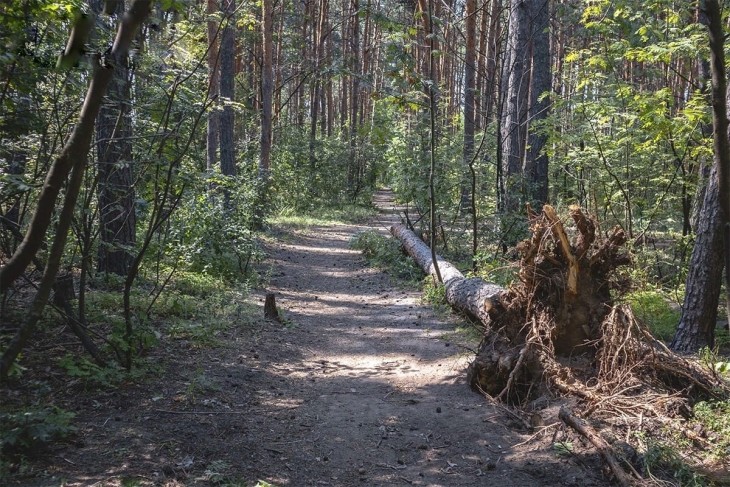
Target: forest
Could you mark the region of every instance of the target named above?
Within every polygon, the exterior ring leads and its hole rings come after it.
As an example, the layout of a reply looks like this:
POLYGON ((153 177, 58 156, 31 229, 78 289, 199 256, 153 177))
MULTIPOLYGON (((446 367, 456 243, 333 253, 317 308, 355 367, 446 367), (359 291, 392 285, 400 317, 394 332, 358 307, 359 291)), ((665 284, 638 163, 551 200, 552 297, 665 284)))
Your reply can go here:
POLYGON ((11 0, 0 4, 0 427, 0 483, 10 485, 490 485, 730 485, 730 143, 726 55, 730 4, 716 0, 11 0), (441 360, 458 370, 461 390, 439 387, 446 378, 425 364, 441 360), (423 364, 424 376, 381 393, 395 362, 404 377, 423 364), (487 406, 516 437, 501 436, 476 413, 487 406), (342 390, 383 399, 390 410, 363 400, 335 399, 342 390), (292 424, 313 424, 330 415, 339 427, 292 431, 292 424), (373 332, 376 342, 346 348, 346 338, 373 332), (361 429, 335 441, 352 416, 362 415, 361 429), (443 394, 431 424, 419 408, 443 394), (504 448, 473 453, 466 445, 484 441, 504 448), (297 406, 274 404, 272 386, 297 406), (409 432, 422 436, 382 452, 409 432), (111 421, 108 438, 93 425, 111 421), (374 441, 362 428, 376 423, 374 441), (234 432, 251 430, 244 444, 234 432), (412 346, 416 330, 425 341, 412 346))

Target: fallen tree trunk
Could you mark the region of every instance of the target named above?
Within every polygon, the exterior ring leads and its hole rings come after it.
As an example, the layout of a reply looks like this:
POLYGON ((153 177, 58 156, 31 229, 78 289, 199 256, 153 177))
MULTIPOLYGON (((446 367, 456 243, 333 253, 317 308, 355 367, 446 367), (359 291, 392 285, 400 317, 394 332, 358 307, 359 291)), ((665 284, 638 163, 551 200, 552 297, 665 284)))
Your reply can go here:
MULTIPOLYGON (((487 282, 480 278, 467 278, 454 266, 445 260, 441 256, 437 256, 437 262, 445 287, 447 302, 456 310, 488 326, 490 319, 488 314, 499 306, 500 297, 506 290, 500 286, 487 282)), ((413 232, 404 225, 398 224, 390 228, 391 234, 400 241, 406 251, 426 274, 436 277, 430 248, 413 232)))

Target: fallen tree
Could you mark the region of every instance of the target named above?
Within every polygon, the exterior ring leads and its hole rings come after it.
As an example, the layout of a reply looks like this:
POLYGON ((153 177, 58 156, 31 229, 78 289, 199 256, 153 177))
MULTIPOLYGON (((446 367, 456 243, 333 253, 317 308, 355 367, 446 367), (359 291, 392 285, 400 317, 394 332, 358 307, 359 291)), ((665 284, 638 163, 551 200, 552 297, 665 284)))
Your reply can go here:
MULTIPOLYGON (((447 301, 455 310, 481 322, 488 320, 488 312, 490 308, 498 303, 500 296, 506 291, 503 287, 487 282, 480 278, 467 278, 453 265, 437 255, 437 262, 445 288, 447 301)), ((429 275, 437 277, 430 249, 418 236, 404 225, 398 224, 390 228, 391 234, 400 241, 408 255, 412 257, 422 270, 429 275)))
MULTIPOLYGON (((627 237, 618 226, 601 237, 596 221, 576 207, 569 208, 573 229, 567 230, 553 208, 546 205, 541 213, 527 212, 532 236, 516 246, 520 257, 518 278, 507 290, 477 278, 466 279, 452 264, 438 257, 448 303, 456 310, 476 319, 483 325, 484 335, 478 351, 468 370, 468 379, 472 387, 498 400, 520 407, 539 397, 568 397, 582 417, 597 417, 628 430, 673 428, 680 432, 695 400, 727 397, 728 384, 713 371, 671 351, 660 341, 655 339, 645 325, 635 318, 629 306, 613 301, 629 287, 616 270, 631 261, 623 247, 627 237)), ((390 231, 426 273, 433 274, 430 250, 414 233, 397 224, 390 231)))

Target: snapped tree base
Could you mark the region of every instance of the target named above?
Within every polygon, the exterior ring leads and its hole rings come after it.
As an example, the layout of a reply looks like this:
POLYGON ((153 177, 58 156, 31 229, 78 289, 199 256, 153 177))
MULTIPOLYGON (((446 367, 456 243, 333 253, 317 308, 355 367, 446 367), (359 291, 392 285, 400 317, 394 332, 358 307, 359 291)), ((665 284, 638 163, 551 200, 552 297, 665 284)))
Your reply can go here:
POLYGON ((276 304, 275 297, 275 293, 271 292, 267 292, 265 298, 264 311, 264 315, 265 319, 274 321, 281 322, 281 318, 276 304))

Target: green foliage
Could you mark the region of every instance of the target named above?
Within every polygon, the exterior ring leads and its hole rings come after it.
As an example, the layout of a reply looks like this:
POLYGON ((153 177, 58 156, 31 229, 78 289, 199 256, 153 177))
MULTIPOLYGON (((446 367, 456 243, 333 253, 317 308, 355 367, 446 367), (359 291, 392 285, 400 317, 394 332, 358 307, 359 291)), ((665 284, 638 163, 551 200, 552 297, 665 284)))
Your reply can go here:
POLYGON ((433 277, 428 276, 423 279, 423 286, 422 301, 428 304, 438 312, 444 312, 450 308, 446 300, 445 287, 441 284, 437 283, 433 277))
POLYGON ((164 250, 166 257, 182 263, 183 269, 232 281, 242 281, 251 277, 251 264, 261 258, 262 254, 252 228, 252 217, 255 211, 255 202, 257 198, 257 186, 255 182, 242 178, 217 176, 200 181, 199 190, 186 201, 173 217, 164 250))
POLYGON ((683 487, 701 487, 709 485, 703 476, 693 471, 679 453, 676 446, 664 441, 645 436, 646 450, 643 456, 644 466, 645 470, 651 478, 667 478, 672 479, 679 485, 683 487))
POLYGON ((725 401, 707 402, 699 402, 693 407, 694 420, 702 426, 708 434, 710 439, 711 451, 709 452, 715 459, 725 463, 730 457, 730 399, 725 401))
POLYGON ((67 375, 82 380, 86 387, 105 388, 113 388, 122 382, 127 376, 127 372, 123 369, 115 364, 104 367, 102 367, 92 362, 85 357, 73 356, 75 355, 67 354, 58 360, 58 365, 66 371, 67 375))
POLYGON ((350 242, 350 246, 356 250, 360 250, 372 265, 383 269, 393 276, 401 280, 415 283, 423 274, 413 261, 405 255, 402 251, 399 243, 394 239, 386 237, 374 230, 366 230, 368 231, 359 232, 353 236, 350 242))
POLYGON ((50 408, 33 408, 16 412, 6 412, 0 413, 0 450, 5 454, 28 454, 57 441, 63 441, 76 432, 76 428, 71 423, 76 414, 56 407, 50 408))
POLYGON ((697 181, 697 168, 711 160, 710 131, 704 130, 710 122, 707 98, 693 84, 669 80, 662 73, 695 64, 698 53, 707 53, 706 35, 702 26, 687 14, 692 11, 692 4, 659 0, 650 2, 591 2, 574 11, 564 11, 566 15, 580 14, 575 20, 587 41, 566 56, 565 84, 575 87, 575 96, 556 100, 550 126, 557 130, 552 133, 551 162, 556 199, 593 208, 605 223, 621 225, 631 237, 646 229, 661 231, 683 229, 681 218, 688 195, 693 195, 697 181))
POLYGON ((561 441, 553 443, 553 449, 556 454, 560 456, 572 456, 574 448, 572 442, 567 442, 561 441))
POLYGON ((658 338, 666 341, 671 340, 675 333, 681 314, 678 306, 673 306, 664 294, 658 290, 640 290, 628 294, 624 298, 631 306, 637 318, 648 325, 653 334, 658 338))
POLYGON ((475 277, 480 277, 486 281, 500 285, 507 288, 513 281, 516 276, 517 268, 514 264, 505 259, 494 256, 497 253, 493 251, 489 252, 482 250, 477 253, 475 258, 478 271, 475 277))
POLYGON ((711 349, 708 347, 702 347, 698 352, 699 358, 705 366, 719 374, 724 375, 730 375, 730 363, 727 358, 721 357, 718 352, 719 344, 715 349, 711 349))

